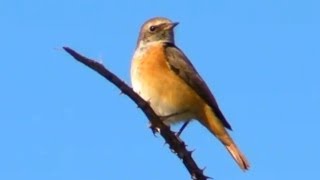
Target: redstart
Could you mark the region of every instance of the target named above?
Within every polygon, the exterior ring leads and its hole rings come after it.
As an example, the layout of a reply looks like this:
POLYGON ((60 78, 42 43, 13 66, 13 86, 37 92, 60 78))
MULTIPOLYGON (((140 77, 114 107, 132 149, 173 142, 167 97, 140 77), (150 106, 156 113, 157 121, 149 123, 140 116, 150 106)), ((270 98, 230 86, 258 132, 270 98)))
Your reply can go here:
POLYGON ((174 28, 179 24, 166 18, 157 17, 149 20, 144 23, 141 28, 137 45, 132 61, 131 70, 131 80, 134 91, 140 95, 145 100, 149 102, 151 106, 158 116, 165 117, 164 123, 168 125, 179 122, 185 122, 196 119, 209 130, 212 134, 218 138, 235 160, 242 170, 248 170, 249 166, 249 162, 239 149, 227 131, 232 129, 222 113, 213 95, 205 82, 201 77, 185 54, 175 45, 174 38, 174 28))

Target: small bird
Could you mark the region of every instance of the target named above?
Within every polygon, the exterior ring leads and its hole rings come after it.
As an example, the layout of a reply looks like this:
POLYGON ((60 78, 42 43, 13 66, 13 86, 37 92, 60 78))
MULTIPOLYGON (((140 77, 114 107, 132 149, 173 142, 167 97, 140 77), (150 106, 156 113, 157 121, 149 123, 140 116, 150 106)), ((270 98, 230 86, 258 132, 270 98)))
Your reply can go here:
POLYGON ((231 130, 231 127, 220 110, 216 101, 213 95, 208 87, 185 54, 175 45, 174 38, 174 28, 179 24, 168 19, 163 17, 156 17, 147 21, 142 25, 134 54, 132 59, 131 70, 131 79, 133 90, 141 96, 144 100, 148 101, 157 115, 164 118, 164 123, 168 125, 180 122, 188 122, 193 119, 197 120, 210 131, 213 135, 217 137, 226 148, 242 170, 248 170, 249 166, 249 162, 236 145, 226 130, 231 130))

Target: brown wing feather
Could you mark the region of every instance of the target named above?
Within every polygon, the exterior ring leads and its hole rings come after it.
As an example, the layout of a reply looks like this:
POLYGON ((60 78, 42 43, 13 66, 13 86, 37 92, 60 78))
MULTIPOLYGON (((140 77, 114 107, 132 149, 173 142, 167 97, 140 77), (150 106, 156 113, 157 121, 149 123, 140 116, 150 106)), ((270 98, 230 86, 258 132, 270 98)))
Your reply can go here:
POLYGON ((231 127, 220 110, 216 101, 210 90, 191 63, 181 50, 175 46, 176 45, 170 43, 166 43, 165 46, 165 52, 168 58, 167 60, 172 70, 182 79, 192 88, 196 91, 203 100, 211 107, 215 114, 221 121, 225 127, 231 130, 231 127))

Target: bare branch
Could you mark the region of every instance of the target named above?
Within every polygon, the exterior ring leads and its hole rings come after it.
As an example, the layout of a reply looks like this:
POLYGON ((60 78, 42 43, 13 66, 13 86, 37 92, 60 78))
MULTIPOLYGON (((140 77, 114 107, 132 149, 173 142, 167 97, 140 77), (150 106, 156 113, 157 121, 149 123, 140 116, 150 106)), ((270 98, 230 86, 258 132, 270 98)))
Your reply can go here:
POLYGON ((142 99, 139 95, 134 92, 130 87, 114 74, 108 70, 100 63, 96 61, 83 56, 72 49, 68 47, 63 47, 64 50, 72 56, 78 61, 84 64, 98 73, 112 83, 118 87, 121 91, 132 99, 141 109, 150 121, 153 132, 159 132, 169 146, 172 151, 176 153, 179 158, 182 159, 183 163, 191 175, 192 179, 197 180, 206 180, 210 177, 205 176, 202 169, 200 169, 192 157, 192 152, 187 150, 184 142, 171 131, 169 127, 164 124, 159 116, 157 116, 148 103, 142 99))

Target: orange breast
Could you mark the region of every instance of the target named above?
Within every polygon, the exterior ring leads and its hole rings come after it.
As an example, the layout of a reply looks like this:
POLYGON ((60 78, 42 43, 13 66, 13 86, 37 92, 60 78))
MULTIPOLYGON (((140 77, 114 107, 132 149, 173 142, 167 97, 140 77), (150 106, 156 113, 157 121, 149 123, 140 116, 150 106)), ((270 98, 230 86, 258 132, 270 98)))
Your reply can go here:
POLYGON ((173 117, 172 121, 178 121, 196 118, 199 108, 203 108, 204 103, 202 99, 194 92, 192 88, 185 83, 177 74, 171 70, 165 56, 164 48, 161 43, 148 47, 138 56, 135 59, 132 63, 131 76, 134 90, 140 94, 145 100, 150 102, 151 106, 159 116, 166 116, 177 113, 182 112, 180 116, 173 117))

